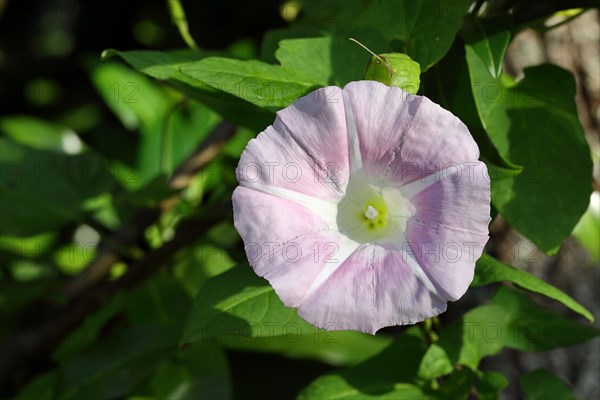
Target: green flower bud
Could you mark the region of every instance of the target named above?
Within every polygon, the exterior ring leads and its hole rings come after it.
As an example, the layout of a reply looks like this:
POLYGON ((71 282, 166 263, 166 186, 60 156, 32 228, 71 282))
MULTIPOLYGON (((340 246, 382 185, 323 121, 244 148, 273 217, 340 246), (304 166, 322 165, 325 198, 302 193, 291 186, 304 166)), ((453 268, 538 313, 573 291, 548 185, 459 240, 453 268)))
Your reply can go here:
POLYGON ((400 53, 384 53, 386 54, 374 55, 368 63, 365 75, 365 79, 378 81, 390 86, 398 87, 412 94, 416 94, 419 88, 420 82, 420 65, 411 59, 408 55, 400 53))

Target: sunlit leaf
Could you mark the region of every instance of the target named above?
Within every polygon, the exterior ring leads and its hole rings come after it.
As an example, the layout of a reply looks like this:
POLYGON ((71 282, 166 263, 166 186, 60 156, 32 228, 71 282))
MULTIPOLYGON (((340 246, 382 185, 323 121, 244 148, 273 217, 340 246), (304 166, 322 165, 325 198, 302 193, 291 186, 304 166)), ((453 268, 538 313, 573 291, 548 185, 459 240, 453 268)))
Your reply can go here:
MULTIPOLYGON (((555 252, 563 239, 569 235, 588 205, 591 192, 592 168, 589 147, 586 141, 574 102, 575 82, 572 74, 556 66, 542 65, 525 69, 525 78, 513 86, 506 86, 503 80, 492 74, 506 47, 507 36, 503 30, 482 28, 481 34, 466 45, 466 57, 469 68, 474 96, 483 125, 499 152, 510 161, 523 167, 523 172, 513 179, 492 181, 492 202, 504 218, 543 250, 550 253, 555 252), (485 52, 486 47, 492 51, 491 56, 485 52)), ((482 26, 488 26, 482 20, 482 26)))
POLYGON ((471 286, 479 286, 497 282, 511 282, 523 288, 556 300, 593 322, 595 317, 584 307, 572 298, 552 285, 547 283, 524 271, 501 262, 486 254, 484 254, 477 262, 475 277, 471 286))
POLYGON ((525 294, 501 286, 490 303, 475 308, 466 313, 458 320, 442 331, 440 340, 429 348, 421 364, 419 375, 425 379, 433 379, 451 372, 457 363, 476 370, 482 358, 496 354, 505 347, 527 351, 539 351, 577 344, 598 336, 600 332, 590 326, 573 321, 535 303, 525 294))

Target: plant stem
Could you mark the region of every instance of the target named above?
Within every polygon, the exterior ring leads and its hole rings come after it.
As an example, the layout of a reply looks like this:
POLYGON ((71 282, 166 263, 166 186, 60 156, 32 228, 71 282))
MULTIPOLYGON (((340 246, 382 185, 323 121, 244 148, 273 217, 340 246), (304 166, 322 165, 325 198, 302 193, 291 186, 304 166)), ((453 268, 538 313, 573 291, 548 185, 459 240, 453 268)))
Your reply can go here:
POLYGON ((187 20, 184 9, 181 4, 180 0, 167 0, 167 7, 169 11, 171 17, 172 23, 176 25, 185 43, 192 49, 197 49, 198 47, 195 41, 189 32, 187 20))

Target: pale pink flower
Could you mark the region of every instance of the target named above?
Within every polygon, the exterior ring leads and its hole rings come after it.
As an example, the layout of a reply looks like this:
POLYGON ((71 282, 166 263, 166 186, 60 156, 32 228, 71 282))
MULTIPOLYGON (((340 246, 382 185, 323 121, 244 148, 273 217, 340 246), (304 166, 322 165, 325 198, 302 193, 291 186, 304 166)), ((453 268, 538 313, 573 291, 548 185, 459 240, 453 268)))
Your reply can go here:
POLYGON ((425 97, 410 94, 374 81, 357 81, 340 88, 328 87, 317 90, 278 112, 274 123, 250 142, 242 155, 236 172, 240 185, 233 194, 234 224, 244 241, 248 258, 255 272, 268 280, 286 306, 297 308, 300 316, 315 326, 331 330, 357 330, 372 333, 385 326, 417 323, 445 311, 448 301, 456 301, 464 294, 473 278, 475 262, 480 256, 487 240, 490 217, 490 184, 485 165, 478 161, 479 150, 467 128, 457 117, 425 97))

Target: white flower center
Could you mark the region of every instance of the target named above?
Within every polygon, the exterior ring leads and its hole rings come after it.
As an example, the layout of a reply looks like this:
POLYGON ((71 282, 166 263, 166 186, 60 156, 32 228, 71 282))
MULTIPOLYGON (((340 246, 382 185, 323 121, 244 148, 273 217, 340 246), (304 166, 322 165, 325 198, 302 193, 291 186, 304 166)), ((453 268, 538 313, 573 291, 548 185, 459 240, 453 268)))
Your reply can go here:
POLYGON ((371 243, 382 240, 392 240, 405 230, 407 221, 415 213, 415 208, 403 194, 399 188, 381 184, 380 180, 369 177, 360 171, 352 176, 346 190, 346 194, 337 207, 337 215, 336 220, 339 231, 359 243, 371 243))
POLYGON ((379 213, 372 205, 368 205, 365 215, 369 220, 376 220, 379 215, 379 213))

